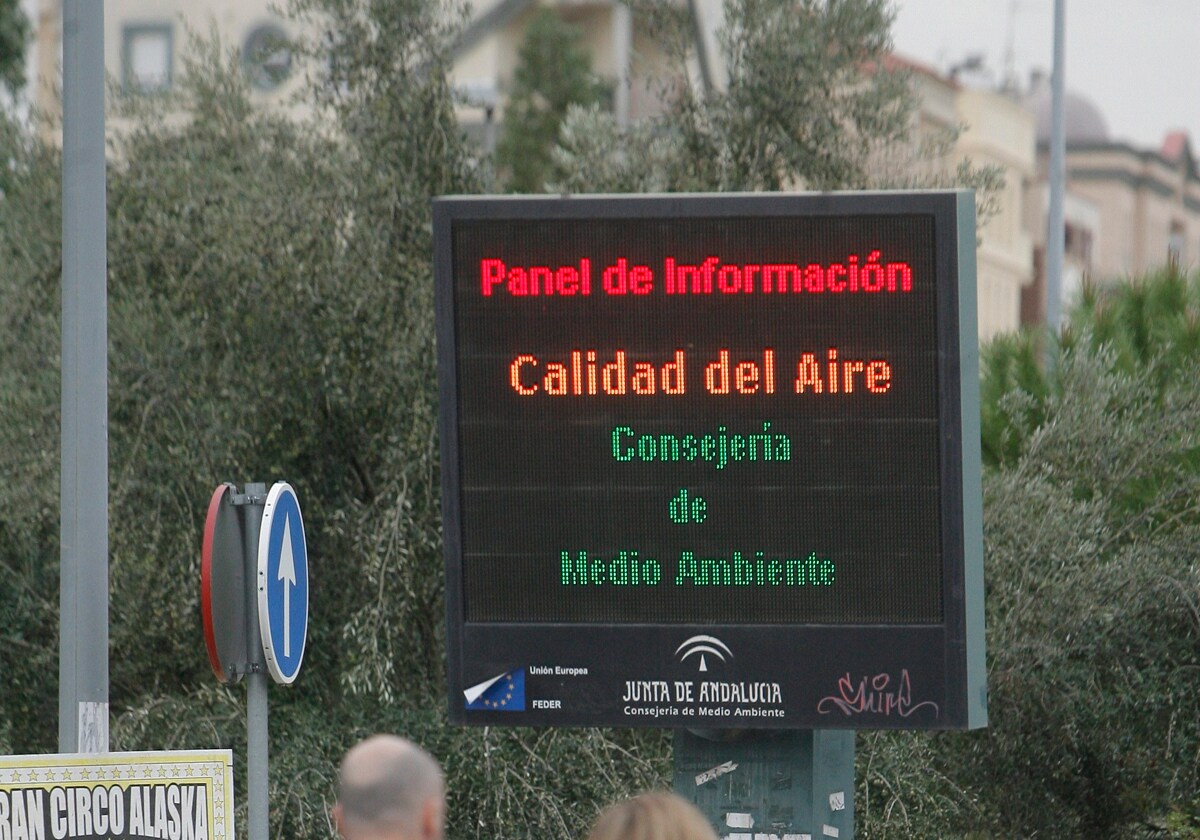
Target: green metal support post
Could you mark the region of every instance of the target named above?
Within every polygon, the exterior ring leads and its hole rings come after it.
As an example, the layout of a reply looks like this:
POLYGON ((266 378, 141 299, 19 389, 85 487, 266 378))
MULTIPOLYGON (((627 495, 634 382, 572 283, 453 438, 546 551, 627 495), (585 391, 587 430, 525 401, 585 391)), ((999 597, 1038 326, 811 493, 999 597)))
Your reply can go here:
POLYGON ((715 826, 720 837, 730 840, 852 840, 854 831, 854 732, 842 730, 756 731, 717 731, 700 733, 680 729, 675 732, 673 784, 676 792, 699 808, 715 826))

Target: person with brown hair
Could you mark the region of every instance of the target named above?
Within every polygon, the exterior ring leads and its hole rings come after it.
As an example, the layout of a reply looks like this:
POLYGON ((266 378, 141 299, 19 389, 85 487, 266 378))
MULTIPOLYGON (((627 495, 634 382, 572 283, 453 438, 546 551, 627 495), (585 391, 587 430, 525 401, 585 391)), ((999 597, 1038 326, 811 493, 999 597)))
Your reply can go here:
POLYGON ((711 824, 697 808, 676 794, 663 791, 643 793, 611 805, 600 814, 586 840, 717 840, 717 836, 711 824))

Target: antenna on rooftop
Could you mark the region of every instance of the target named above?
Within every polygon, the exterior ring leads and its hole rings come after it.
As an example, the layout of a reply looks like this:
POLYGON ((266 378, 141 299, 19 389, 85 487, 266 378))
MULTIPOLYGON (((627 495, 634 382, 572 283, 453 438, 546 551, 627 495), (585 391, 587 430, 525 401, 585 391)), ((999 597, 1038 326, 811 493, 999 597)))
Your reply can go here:
POLYGON ((1010 0, 1006 30, 1005 47, 1002 69, 1001 89, 1007 91, 1016 91, 1018 83, 1015 68, 1015 41, 1016 19, 1020 0, 1010 0))

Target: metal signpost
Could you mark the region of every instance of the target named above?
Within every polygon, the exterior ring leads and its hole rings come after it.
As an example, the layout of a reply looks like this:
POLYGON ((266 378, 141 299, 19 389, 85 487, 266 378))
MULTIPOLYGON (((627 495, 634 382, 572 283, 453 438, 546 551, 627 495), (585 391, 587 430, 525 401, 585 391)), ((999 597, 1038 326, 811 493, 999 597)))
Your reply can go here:
POLYGON ((706 810, 724 835, 852 836, 853 729, 972 729, 986 724, 973 193, 963 192, 450 198, 435 201, 434 220, 448 627, 449 717, 476 725, 604 725, 676 728, 676 785, 706 810), (731 731, 773 730, 735 741, 731 731))
POLYGON ((103 3, 92 0, 67 0, 63 3, 62 298, 60 629, 59 672, 59 750, 64 753, 109 751, 109 694, 107 366, 105 95, 103 3))
POLYGON ((1051 84, 1051 120, 1049 174, 1049 199, 1046 258, 1046 323, 1052 335, 1056 336, 1060 325, 1062 306, 1062 279, 1065 245, 1065 191, 1066 179, 1065 156, 1065 0, 1054 0, 1053 53, 1051 84))
POLYGON ((264 484, 248 483, 240 494, 232 483, 219 486, 211 497, 203 535, 201 573, 201 604, 205 639, 211 665, 219 681, 233 683, 245 678, 247 685, 247 753, 248 833, 251 840, 267 840, 269 833, 268 788, 268 674, 276 683, 291 684, 298 674, 306 645, 308 618, 308 557, 301 513, 294 490, 286 482, 278 482, 268 491, 264 484))

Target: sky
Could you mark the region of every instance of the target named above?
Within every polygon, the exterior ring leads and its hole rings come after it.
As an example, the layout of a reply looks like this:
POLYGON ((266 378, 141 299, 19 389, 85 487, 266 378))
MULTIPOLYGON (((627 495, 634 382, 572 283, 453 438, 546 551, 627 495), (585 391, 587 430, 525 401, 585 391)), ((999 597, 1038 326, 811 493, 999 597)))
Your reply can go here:
MULTIPOLYGON (((1090 98, 1106 119, 1111 140, 1131 143, 1134 147, 1158 150, 1166 132, 1187 129, 1194 154, 1200 150, 1200 0, 1065 0, 1066 90, 1090 98)), ((1052 65, 1054 0, 893 0, 896 14, 892 32, 897 53, 944 71, 973 54, 982 54, 997 83, 1003 79, 1010 62, 1023 90, 1028 87, 1030 71, 1039 68, 1049 73, 1052 65)))

